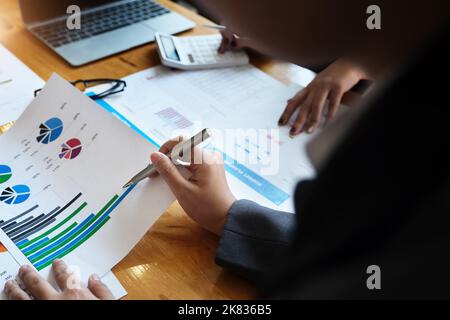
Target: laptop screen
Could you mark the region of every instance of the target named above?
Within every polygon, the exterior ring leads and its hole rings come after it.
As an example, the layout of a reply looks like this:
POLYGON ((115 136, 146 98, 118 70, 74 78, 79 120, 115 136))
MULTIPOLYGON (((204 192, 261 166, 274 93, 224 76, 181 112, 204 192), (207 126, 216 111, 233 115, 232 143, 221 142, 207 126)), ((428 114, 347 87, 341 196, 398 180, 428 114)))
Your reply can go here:
POLYGON ((27 23, 42 21, 60 16, 67 15, 67 7, 71 5, 78 5, 82 10, 106 4, 110 4, 116 2, 123 1, 121 0, 19 0, 23 19, 27 23))

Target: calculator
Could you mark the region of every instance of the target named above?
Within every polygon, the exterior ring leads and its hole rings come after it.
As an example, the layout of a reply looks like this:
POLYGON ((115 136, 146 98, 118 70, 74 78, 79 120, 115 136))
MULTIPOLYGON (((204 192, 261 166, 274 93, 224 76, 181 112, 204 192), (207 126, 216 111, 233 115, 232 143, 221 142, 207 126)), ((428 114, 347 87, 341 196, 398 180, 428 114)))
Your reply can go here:
POLYGON ((221 34, 213 35, 199 36, 183 37, 179 37, 156 33, 155 36, 160 57, 163 65, 177 69, 192 70, 229 67, 243 65, 249 63, 249 56, 243 51, 228 51, 222 55, 217 52, 222 40, 221 34))

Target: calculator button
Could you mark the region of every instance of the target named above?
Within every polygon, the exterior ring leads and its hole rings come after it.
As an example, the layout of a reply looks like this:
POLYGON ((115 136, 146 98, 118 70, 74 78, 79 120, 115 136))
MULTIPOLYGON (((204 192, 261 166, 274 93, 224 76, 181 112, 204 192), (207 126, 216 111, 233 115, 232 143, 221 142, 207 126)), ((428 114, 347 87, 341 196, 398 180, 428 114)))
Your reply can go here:
POLYGON ((189 61, 192 63, 196 62, 195 61, 195 60, 192 54, 188 54, 189 61))

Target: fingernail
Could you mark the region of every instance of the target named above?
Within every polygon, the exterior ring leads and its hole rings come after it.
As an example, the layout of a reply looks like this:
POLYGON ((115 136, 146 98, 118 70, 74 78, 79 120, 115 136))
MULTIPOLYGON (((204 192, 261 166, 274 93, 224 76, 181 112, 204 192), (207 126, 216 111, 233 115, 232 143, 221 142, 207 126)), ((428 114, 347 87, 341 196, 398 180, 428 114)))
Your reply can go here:
POLYGON ((5 287, 3 288, 7 289, 14 285, 14 281, 13 280, 9 280, 5 283, 5 287))
POLYGON ((97 281, 101 281, 101 279, 98 275, 94 273, 94 274, 91 275, 92 280, 97 281))
POLYGON ((289 134, 292 136, 296 135, 296 130, 297 132, 296 128, 291 128, 289 134))
POLYGON ((151 160, 153 164, 158 164, 156 163, 162 159, 162 154, 158 152, 153 152, 155 153, 151 154, 151 160))
POLYGON ((20 267, 19 272, 19 276, 24 275, 22 274, 30 269, 30 266, 28 265, 24 265, 20 267))
POLYGON ((284 121, 283 122, 283 118, 280 118, 278 122, 279 127, 280 126, 283 125, 284 121))
POLYGON ((53 263, 59 263, 63 261, 60 259, 55 259, 54 258, 53 263))
POLYGON ((314 126, 312 126, 308 128, 307 133, 309 134, 313 132, 314 130, 314 126))

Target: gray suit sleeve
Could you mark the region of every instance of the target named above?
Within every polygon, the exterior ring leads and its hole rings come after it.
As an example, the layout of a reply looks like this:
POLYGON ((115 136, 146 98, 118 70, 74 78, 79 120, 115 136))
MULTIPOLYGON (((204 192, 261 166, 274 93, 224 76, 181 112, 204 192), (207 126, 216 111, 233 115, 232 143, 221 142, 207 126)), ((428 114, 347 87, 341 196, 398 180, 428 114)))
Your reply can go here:
POLYGON ((227 219, 217 251, 215 260, 217 264, 238 273, 247 278, 255 280, 281 256, 285 254, 292 240, 296 223, 296 218, 294 214, 274 210, 263 207, 249 200, 238 200, 233 204, 228 213, 227 219))

